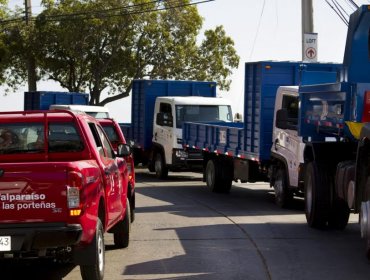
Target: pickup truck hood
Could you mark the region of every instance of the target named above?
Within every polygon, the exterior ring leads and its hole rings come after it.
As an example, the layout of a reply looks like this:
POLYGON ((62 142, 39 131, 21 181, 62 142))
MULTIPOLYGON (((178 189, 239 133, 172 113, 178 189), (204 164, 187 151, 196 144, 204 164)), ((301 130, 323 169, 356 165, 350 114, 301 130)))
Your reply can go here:
POLYGON ((67 173, 72 163, 48 162, 31 162, 27 163, 0 163, 0 223, 56 222, 67 221, 68 219, 66 186, 67 182, 67 173))

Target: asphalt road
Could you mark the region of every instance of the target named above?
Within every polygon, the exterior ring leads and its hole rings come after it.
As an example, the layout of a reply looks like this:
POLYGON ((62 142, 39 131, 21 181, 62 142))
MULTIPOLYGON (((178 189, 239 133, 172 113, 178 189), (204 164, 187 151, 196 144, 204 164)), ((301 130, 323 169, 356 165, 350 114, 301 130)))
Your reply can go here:
MULTIPOLYGON (((132 227, 132 233, 129 247, 125 249, 114 249, 111 235, 106 235, 106 260, 105 279, 110 280, 158 279, 195 280, 224 280, 273 279, 280 280, 299 279, 352 280, 370 279, 370 263, 364 256, 364 242, 361 238, 357 215, 351 215, 350 223, 344 231, 326 230, 315 230, 307 227, 304 215, 302 199, 296 199, 292 209, 279 209, 274 203, 273 193, 267 184, 234 184, 230 194, 219 194, 210 192, 202 181, 200 175, 193 173, 170 173, 169 179, 164 181, 159 180, 144 170, 137 170, 137 200, 136 219, 132 227)), ((81 279, 79 268, 74 266, 32 262, 32 263, 1 264, 0 279, 31 279, 72 280, 81 279)))

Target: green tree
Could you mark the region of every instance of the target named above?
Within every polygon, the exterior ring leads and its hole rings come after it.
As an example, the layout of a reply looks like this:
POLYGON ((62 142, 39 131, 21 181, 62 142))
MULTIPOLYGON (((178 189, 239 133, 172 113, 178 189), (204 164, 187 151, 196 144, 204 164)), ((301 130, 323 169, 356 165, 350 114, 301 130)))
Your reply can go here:
POLYGON ((1 20, 0 39, 0 84, 8 86, 7 91, 11 88, 17 89, 17 85, 21 84, 26 79, 24 61, 19 58, 25 54, 24 49, 21 49, 24 42, 21 38, 21 34, 31 34, 24 29, 23 20, 18 16, 23 13, 18 6, 13 12, 8 7, 8 0, 0 0, 0 16, 1 20))
POLYGON ((217 81, 220 89, 229 89, 230 83, 229 76, 238 65, 239 59, 234 48, 234 43, 226 34, 222 26, 205 32, 203 42, 197 43, 197 39, 202 26, 202 20, 195 5, 191 5, 191 0, 172 0, 162 1, 140 0, 67 0, 55 2, 51 0, 43 0, 44 10, 37 18, 30 39, 41 77, 59 82, 61 86, 72 92, 89 92, 91 97, 90 104, 103 105, 129 95, 133 79, 173 79, 212 80, 217 81), (102 91, 109 91, 109 97, 102 99, 102 91))

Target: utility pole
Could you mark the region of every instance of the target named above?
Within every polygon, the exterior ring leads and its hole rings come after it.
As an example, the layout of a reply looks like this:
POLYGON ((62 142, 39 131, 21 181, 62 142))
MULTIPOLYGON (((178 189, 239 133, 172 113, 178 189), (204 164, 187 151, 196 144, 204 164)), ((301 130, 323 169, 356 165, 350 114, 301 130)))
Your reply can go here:
MULTIPOLYGON (((27 59, 27 64, 28 84, 28 90, 29 92, 33 91, 37 91, 37 87, 36 66, 35 59, 30 50, 29 51, 27 59)), ((32 14, 31 7, 31 0, 25 0, 25 21, 27 25, 29 25, 32 14)))
POLYGON ((302 61, 317 61, 317 33, 314 33, 313 20, 313 7, 312 0, 301 0, 302 12, 302 61))

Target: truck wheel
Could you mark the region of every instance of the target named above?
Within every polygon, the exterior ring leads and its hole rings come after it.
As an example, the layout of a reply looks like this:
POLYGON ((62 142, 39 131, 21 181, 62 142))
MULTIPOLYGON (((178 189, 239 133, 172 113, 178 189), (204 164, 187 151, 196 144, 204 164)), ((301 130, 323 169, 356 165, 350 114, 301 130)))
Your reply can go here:
POLYGON ((80 265, 81 276, 83 280, 102 280, 104 276, 105 260, 105 251, 104 236, 104 232, 102 224, 99 217, 97 221, 97 226, 95 236, 93 240, 93 244, 92 244, 95 248, 94 264, 90 265, 80 265))
POLYGON ((293 192, 288 189, 287 178, 286 173, 284 168, 279 168, 277 171, 274 186, 275 198, 275 202, 278 206, 282 208, 286 208, 290 206, 292 202, 293 198, 293 192))
POLYGON ((156 153, 154 166, 156 174, 156 177, 160 179, 164 179, 168 177, 168 170, 166 166, 165 165, 164 159, 161 153, 159 152, 157 153, 156 153))
POLYGON ((219 186, 219 190, 217 191, 224 193, 229 193, 232 186, 232 182, 234 177, 233 171, 233 167, 232 163, 224 162, 226 163, 221 165, 221 162, 216 162, 217 166, 217 170, 221 171, 221 183, 219 186))
POLYGON ((327 168, 323 165, 319 164, 315 162, 310 162, 307 166, 305 174, 304 186, 305 192, 305 213, 307 222, 310 227, 317 228, 324 228, 327 224, 329 215, 330 191, 330 182, 327 168))
POLYGON ((131 216, 130 203, 128 199, 127 200, 126 211, 124 219, 118 223, 113 234, 114 236, 114 243, 117 248, 127 248, 129 244, 130 231, 131 227, 131 216))
POLYGON ((130 216, 131 214, 130 218, 132 224, 133 223, 135 219, 135 191, 134 191, 132 196, 130 200, 130 216))
POLYGON ((330 228, 341 230, 345 229, 348 223, 350 212, 350 210, 346 201, 337 197, 333 198, 333 202, 329 216, 328 224, 330 228))
POLYGON ((214 192, 219 192, 221 180, 220 181, 220 176, 218 168, 216 161, 212 160, 209 160, 207 163, 205 173, 205 178, 207 186, 214 192))

